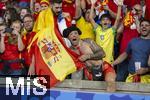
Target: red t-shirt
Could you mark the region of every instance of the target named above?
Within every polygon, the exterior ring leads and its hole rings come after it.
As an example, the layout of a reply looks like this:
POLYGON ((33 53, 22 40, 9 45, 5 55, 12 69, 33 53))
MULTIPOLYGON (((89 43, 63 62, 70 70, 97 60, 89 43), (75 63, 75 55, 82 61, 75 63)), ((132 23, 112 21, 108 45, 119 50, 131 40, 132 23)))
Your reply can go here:
POLYGON ((38 18, 39 14, 40 13, 34 13, 33 16, 35 22, 37 18, 38 18))
POLYGON ((0 2, 0 16, 2 16, 3 12, 6 7, 4 3, 0 2))
POLYGON ((140 4, 140 0, 124 0, 124 4, 131 8, 136 4, 140 4))
POLYGON ((86 9, 90 9, 91 7, 91 3, 88 3, 87 0, 85 0, 86 5, 86 9))
POLYGON ((109 7, 113 12, 117 13, 117 9, 118 7, 114 2, 113 0, 109 0, 108 5, 109 7))
MULTIPOLYGON (((4 53, 1 54, 1 59, 5 61, 10 60, 20 59, 19 58, 20 52, 18 50, 18 45, 16 44, 11 44, 8 42, 8 38, 6 35, 5 39, 4 43, 5 41, 5 49, 4 53)), ((10 66, 10 68, 14 70, 21 69, 21 64, 19 63, 12 63, 10 66)), ((3 64, 1 64, 0 69, 1 71, 3 67, 3 64)))
POLYGON ((120 46, 120 54, 124 52, 125 52, 126 49, 130 41, 134 38, 138 37, 139 35, 139 34, 136 29, 132 29, 134 30, 130 29, 130 27, 125 27, 121 41, 120 46))
POLYGON ((3 9, 5 7, 5 3, 0 2, 0 9, 3 9))
MULTIPOLYGON (((107 4, 110 9, 115 13, 117 14, 117 11, 118 7, 114 2, 113 0, 109 0, 108 4, 107 4)), ((112 24, 114 24, 115 20, 115 18, 112 18, 112 24)))
POLYGON ((63 0, 62 7, 62 11, 65 12, 69 13, 71 17, 72 20, 74 16, 75 18, 75 9, 76 11, 75 7, 75 3, 74 2, 70 3, 68 3, 64 1, 63 0))
POLYGON ((148 0, 146 0, 146 9, 145 14, 145 18, 149 20, 150 18, 150 1, 148 0))
MULTIPOLYGON (((32 52, 32 50, 30 52, 28 52, 27 48, 29 44, 30 44, 34 36, 35 36, 36 33, 35 32, 30 32, 30 33, 28 33, 25 36, 24 35, 22 40, 23 40, 23 43, 24 43, 25 47, 24 51, 22 52, 22 56, 21 57, 25 59, 25 63, 26 65, 29 66, 31 62, 32 58, 31 55, 32 53, 31 52, 32 52)), ((32 48, 31 49, 32 49, 32 48)))

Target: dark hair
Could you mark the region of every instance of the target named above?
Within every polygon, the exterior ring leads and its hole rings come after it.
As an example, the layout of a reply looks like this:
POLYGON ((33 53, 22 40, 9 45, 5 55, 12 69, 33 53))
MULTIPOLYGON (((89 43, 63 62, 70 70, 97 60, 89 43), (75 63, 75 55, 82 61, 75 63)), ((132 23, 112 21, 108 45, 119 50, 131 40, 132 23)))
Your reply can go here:
POLYGON ((69 34, 73 31, 77 31, 80 36, 82 33, 80 30, 80 29, 73 25, 74 26, 67 27, 69 28, 64 29, 63 33, 63 37, 67 38, 69 34))
POLYGON ((111 20, 112 19, 110 15, 111 14, 103 14, 100 18, 100 22, 103 18, 107 18, 111 20))
POLYGON ((149 23, 150 25, 150 20, 148 19, 142 19, 140 22, 140 26, 143 21, 144 23, 144 21, 149 23))
POLYGON ((57 3, 59 4, 62 3, 62 0, 52 0, 52 4, 57 3))
POLYGON ((10 16, 12 18, 8 19, 7 25, 10 26, 12 22, 16 20, 20 20, 20 17, 15 8, 9 7, 11 8, 7 8, 6 13, 8 11, 10 15, 10 16))
POLYGON ((27 12, 31 14, 31 10, 27 7, 22 7, 20 10, 20 11, 24 9, 28 11, 27 12))
POLYGON ((23 17, 22 21, 25 21, 23 20, 27 17, 30 17, 34 22, 34 19, 32 15, 31 14, 27 14, 23 17))
POLYGON ((7 27, 6 23, 2 23, 1 25, 0 23, 0 26, 6 26, 7 27))

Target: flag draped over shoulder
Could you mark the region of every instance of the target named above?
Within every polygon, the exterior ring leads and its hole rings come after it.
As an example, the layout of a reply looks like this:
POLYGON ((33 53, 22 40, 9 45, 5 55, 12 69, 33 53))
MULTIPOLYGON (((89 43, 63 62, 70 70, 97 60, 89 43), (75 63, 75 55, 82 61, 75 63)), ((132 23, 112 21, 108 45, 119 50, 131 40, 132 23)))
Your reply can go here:
POLYGON ((40 14, 35 25, 34 29, 37 33, 33 39, 31 43, 28 47, 29 50, 30 48, 30 47, 34 45, 35 64, 35 70, 37 75, 49 75, 50 77, 50 87, 54 86, 57 82, 64 80, 67 75, 74 72, 78 69, 82 68, 85 65, 79 61, 75 56, 76 56, 73 52, 66 47, 60 34, 57 28, 55 27, 53 15, 51 10, 49 9, 40 13, 40 14))

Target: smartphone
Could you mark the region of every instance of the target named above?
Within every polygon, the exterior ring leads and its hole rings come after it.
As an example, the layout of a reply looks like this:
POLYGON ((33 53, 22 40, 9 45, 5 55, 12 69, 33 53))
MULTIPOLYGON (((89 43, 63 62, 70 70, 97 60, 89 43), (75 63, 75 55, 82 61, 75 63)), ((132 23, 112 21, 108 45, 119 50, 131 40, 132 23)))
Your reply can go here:
POLYGON ((5 28, 5 32, 3 33, 11 33, 13 30, 13 28, 5 28))

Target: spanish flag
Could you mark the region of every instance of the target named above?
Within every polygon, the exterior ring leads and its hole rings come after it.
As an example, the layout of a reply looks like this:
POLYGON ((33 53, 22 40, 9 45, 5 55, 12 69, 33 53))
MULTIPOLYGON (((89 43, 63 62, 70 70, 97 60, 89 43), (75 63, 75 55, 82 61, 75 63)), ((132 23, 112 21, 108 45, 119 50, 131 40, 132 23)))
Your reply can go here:
POLYGON ((67 48, 63 41, 62 37, 61 37, 59 32, 57 28, 55 27, 53 15, 51 9, 47 9, 40 13, 39 16, 35 25, 39 25, 37 26, 35 26, 34 30, 37 32, 31 43, 28 47, 29 50, 32 47, 30 46, 34 47, 32 51, 34 51, 35 59, 35 71, 37 75, 49 75, 50 77, 50 87, 54 86, 57 82, 62 81, 64 80, 66 76, 74 72, 79 69, 80 69, 85 65, 79 61, 75 56, 77 56, 71 50, 67 48), (46 19, 47 18, 49 19, 46 19))
POLYGON ((103 7, 104 6, 105 6, 110 2, 107 0, 100 1, 102 0, 97 0, 96 4, 94 5, 97 7, 99 7, 98 11, 101 12, 104 10, 103 7))
POLYGON ((130 10, 129 13, 128 11, 125 17, 124 16, 123 22, 124 26, 129 27, 130 27, 130 24, 131 26, 134 22, 134 19, 133 14, 130 10))

